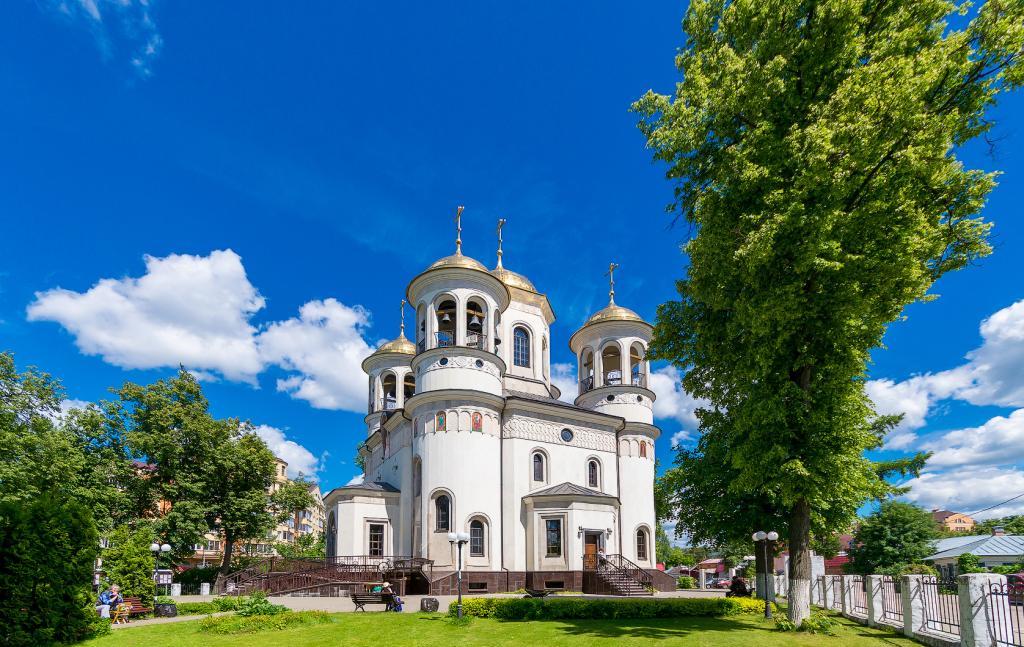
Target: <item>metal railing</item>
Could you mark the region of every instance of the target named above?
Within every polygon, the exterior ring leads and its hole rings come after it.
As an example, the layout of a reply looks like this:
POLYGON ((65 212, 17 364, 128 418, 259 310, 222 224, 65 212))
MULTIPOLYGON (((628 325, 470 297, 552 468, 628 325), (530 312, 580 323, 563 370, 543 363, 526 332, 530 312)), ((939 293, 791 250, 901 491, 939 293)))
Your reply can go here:
POLYGON ((1024 647, 1024 584, 997 583, 990 585, 986 597, 991 634, 995 645, 1011 647, 1024 647))
POLYGON ((614 370, 608 371, 604 374, 603 386, 614 386, 623 384, 622 372, 618 370, 614 370))
POLYGON ((454 332, 442 332, 440 331, 435 333, 435 339, 436 343, 435 347, 440 348, 450 347, 454 346, 454 332))
POLYGON ((956 579, 943 579, 933 576, 922 576, 920 589, 925 627, 928 631, 952 635, 960 635, 960 624, 958 590, 956 579))
POLYGON ((265 590, 282 590, 281 586, 292 586, 300 580, 314 584, 325 585, 332 581, 354 581, 373 573, 383 575, 395 572, 406 573, 420 572, 424 574, 424 569, 432 570, 433 560, 406 556, 381 556, 358 555, 323 558, 295 558, 269 557, 247 568, 232 573, 225 578, 221 592, 231 594, 243 593, 254 588, 265 590), (283 580, 276 584, 270 580, 283 580))
POLYGON ((593 375, 591 375, 586 377, 579 381, 579 394, 581 395, 593 389, 595 380, 593 375))
POLYGON ((902 597, 901 592, 901 580, 890 576, 882 576, 881 581, 882 618, 894 622, 898 623, 902 626, 904 621, 902 597))
POLYGON ((863 576, 858 575, 851 578, 852 584, 850 593, 853 613, 867 617, 866 588, 866 582, 863 576))
POLYGON ((394 397, 388 397, 379 399, 377 405, 377 411, 382 411, 393 410, 398 408, 397 401, 394 397))
POLYGON ((646 375, 642 373, 634 372, 631 377, 631 382, 632 386, 637 386, 642 388, 646 388, 647 384, 646 375))
POLYGON ((487 345, 487 335, 482 333, 477 333, 469 332, 466 336, 466 346, 472 348, 476 348, 480 350, 488 350, 487 345))

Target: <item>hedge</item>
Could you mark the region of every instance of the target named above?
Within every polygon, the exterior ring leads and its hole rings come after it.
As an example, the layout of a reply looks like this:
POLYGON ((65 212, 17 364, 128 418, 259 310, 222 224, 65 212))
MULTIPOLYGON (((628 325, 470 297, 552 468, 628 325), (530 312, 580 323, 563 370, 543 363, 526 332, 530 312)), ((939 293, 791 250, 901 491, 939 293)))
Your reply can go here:
MULTIPOLYGON (((563 597, 559 598, 464 598, 463 603, 463 614, 469 616, 510 620, 610 619, 670 618, 700 616, 723 616, 764 612, 764 601, 748 598, 734 598, 712 597, 643 599, 639 598, 613 599, 605 598, 563 597)), ((451 603, 448 613, 451 617, 457 614, 457 603, 451 603)))

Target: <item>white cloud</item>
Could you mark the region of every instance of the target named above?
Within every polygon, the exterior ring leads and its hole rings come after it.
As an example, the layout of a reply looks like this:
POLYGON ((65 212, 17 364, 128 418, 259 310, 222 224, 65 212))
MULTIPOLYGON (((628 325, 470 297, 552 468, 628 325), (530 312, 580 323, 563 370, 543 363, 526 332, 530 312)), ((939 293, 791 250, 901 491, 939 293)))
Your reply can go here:
POLYGON ((983 340, 982 345, 966 355, 967 362, 960 366, 944 371, 913 376, 901 382, 883 378, 867 382, 866 391, 880 414, 905 414, 899 426, 886 442, 888 449, 904 449, 914 444, 919 437, 913 432, 927 425, 927 417, 937 403, 950 398, 981 406, 990 405, 1009 407, 1024 407, 1024 371, 1019 367, 1024 366, 1024 299, 998 311, 981 323, 980 330, 983 340))
POLYGON ((150 76, 151 65, 162 47, 163 42, 153 18, 153 7, 157 0, 44 0, 40 4, 74 26, 85 29, 91 32, 104 58, 109 59, 115 56, 119 44, 131 51, 130 60, 132 67, 142 76, 150 76))
POLYGON ((576 366, 569 363, 556 363, 551 365, 551 381, 560 391, 560 400, 573 404, 578 393, 578 383, 576 366))
POLYGON ((366 378, 361 369, 361 361, 374 350, 361 335, 369 324, 369 313, 360 306, 349 307, 332 298, 326 300, 309 302, 301 307, 299 317, 271 324, 258 337, 259 350, 264 361, 277 364, 286 370, 297 373, 277 382, 277 390, 289 393, 294 398, 305 400, 317 408, 346 410, 355 412, 366 411, 366 378))
POLYGON ((354 476, 344 485, 359 485, 364 483, 364 477, 363 473, 358 475, 354 476))
MULTIPOLYGON (((1016 467, 964 467, 959 469, 942 472, 927 471, 906 484, 912 488, 905 498, 927 509, 942 508, 968 513, 985 508, 1005 500, 1017 493, 1024 492, 1024 471, 1016 467)), ((1017 500, 977 515, 978 520, 1024 513, 1024 499, 1017 500)))
POLYGON ((287 462, 287 474, 289 478, 296 478, 301 474, 309 478, 315 478, 321 466, 321 461, 314 456, 308 449, 294 441, 286 438, 285 433, 280 429, 266 425, 258 425, 253 431, 265 442, 270 450, 278 457, 287 462))
POLYGON ((687 442, 692 438, 691 434, 687 431, 681 429, 673 434, 671 437, 671 445, 673 448, 678 445, 681 445, 687 442))
POLYGON ((980 426, 947 432, 937 438, 922 443, 922 448, 934 452, 929 461, 929 466, 940 467, 970 465, 979 465, 1008 464, 1024 460, 1024 409, 1016 409, 1008 417, 998 416, 992 418, 980 426))
POLYGON ((254 338, 255 330, 249 318, 264 306, 264 299, 248 280, 239 256, 230 250, 213 251, 209 256, 171 255, 164 258, 145 256, 146 272, 141 278, 102 279, 84 293, 58 288, 37 293, 27 312, 29 321, 55 321, 74 335, 77 347, 85 354, 101 356, 106 362, 120 367, 141 369, 183 365, 197 371, 218 373, 229 379, 253 383, 263 366, 254 338))
POLYGON ((699 423, 695 413, 696 409, 707 406, 707 402, 701 399, 694 398, 682 388, 681 381, 682 377, 678 369, 673 366, 667 366, 650 373, 650 388, 657 396, 654 405, 654 417, 661 419, 672 419, 680 423, 687 430, 697 430, 699 423))

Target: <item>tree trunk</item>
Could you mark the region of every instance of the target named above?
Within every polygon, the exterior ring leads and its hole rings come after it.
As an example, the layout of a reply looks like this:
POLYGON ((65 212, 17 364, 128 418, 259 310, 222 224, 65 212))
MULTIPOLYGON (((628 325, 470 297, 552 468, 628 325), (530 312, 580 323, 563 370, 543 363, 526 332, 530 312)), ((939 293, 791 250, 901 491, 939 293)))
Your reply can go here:
POLYGON ((806 499, 801 498, 792 509, 790 515, 788 548, 789 552, 788 583, 788 618, 798 626, 810 615, 811 557, 810 552, 810 505, 806 499))
POLYGON ((233 547, 234 541, 230 534, 225 536, 224 550, 222 558, 222 562, 220 568, 220 574, 227 575, 230 571, 231 560, 233 552, 233 547))

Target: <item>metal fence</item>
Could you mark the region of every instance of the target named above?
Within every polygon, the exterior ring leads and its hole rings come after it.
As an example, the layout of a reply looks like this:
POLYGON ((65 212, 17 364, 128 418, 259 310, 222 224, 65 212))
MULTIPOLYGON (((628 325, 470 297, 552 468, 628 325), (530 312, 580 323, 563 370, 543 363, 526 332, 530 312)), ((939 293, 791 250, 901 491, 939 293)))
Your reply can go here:
POLYGON ((852 606, 852 612, 859 615, 867 616, 866 589, 866 582, 863 576, 858 575, 851 578, 852 584, 850 593, 852 606))
POLYGON ((954 635, 960 635, 960 624, 958 590, 956 579, 944 579, 933 576, 922 576, 921 581, 921 595, 925 625, 926 629, 932 632, 954 635))
POLYGON ((990 585, 986 600, 989 611, 990 630, 996 645, 1012 647, 1024 647, 1024 585, 1018 585, 1003 583, 990 585))
POLYGON ((881 588, 882 618, 902 625, 904 621, 902 597, 901 592, 901 580, 890 576, 883 576, 881 579, 881 588))

